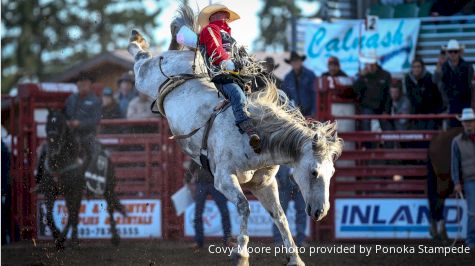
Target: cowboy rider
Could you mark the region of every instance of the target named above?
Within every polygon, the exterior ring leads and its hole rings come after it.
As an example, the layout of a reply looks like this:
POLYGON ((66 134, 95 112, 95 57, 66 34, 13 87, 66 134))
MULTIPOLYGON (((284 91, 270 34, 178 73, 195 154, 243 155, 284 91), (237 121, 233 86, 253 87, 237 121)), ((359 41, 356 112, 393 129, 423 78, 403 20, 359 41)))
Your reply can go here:
POLYGON ((92 86, 94 80, 93 76, 87 72, 80 72, 76 82, 79 91, 71 95, 67 98, 65 105, 65 114, 67 119, 67 123, 83 149, 83 153, 85 157, 85 164, 87 167, 97 152, 96 145, 96 133, 101 116, 101 100, 93 93, 92 86))
POLYGON ((223 5, 217 4, 213 4, 204 8, 199 14, 198 19, 201 29, 199 36, 199 42, 200 50, 210 70, 213 82, 220 84, 219 89, 226 99, 230 100, 235 118, 236 125, 239 127, 241 133, 247 133, 250 139, 249 144, 257 154, 260 152, 260 138, 255 130, 251 120, 246 109, 246 97, 244 92, 239 83, 239 78, 229 73, 239 71, 238 65, 231 56, 232 50, 235 46, 236 42, 231 36, 231 28, 227 24, 240 18, 238 14, 223 5), (213 72, 222 74, 212 75, 213 72), (228 73, 222 73, 221 69, 228 73))

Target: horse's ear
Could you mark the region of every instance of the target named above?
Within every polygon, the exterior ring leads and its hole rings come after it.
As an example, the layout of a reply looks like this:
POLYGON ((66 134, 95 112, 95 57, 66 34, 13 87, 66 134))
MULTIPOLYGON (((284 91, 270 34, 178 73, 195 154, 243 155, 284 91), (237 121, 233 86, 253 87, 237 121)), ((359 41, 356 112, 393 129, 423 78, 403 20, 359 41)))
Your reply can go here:
POLYGON ((315 134, 312 141, 312 149, 315 151, 319 148, 317 147, 320 136, 318 132, 316 133, 315 134))
POLYGON ((336 130, 332 138, 333 143, 334 142, 336 142, 338 138, 338 134, 336 130))

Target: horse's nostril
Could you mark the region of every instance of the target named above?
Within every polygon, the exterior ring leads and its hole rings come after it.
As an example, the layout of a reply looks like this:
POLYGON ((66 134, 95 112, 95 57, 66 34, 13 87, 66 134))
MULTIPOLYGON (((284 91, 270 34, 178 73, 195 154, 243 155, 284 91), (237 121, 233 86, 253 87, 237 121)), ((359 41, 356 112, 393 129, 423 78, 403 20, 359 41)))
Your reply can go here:
POLYGON ((323 212, 323 209, 317 209, 315 212, 315 213, 314 217, 318 219, 323 212))

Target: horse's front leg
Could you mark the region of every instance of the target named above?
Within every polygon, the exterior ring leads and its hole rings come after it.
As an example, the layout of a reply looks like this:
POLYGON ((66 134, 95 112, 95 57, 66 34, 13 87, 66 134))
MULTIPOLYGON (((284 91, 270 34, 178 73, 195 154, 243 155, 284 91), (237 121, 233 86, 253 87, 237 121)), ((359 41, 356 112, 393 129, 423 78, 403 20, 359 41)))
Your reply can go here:
MULTIPOLYGON (((71 237, 71 239, 73 246, 79 246, 78 233, 79 213, 81 204, 82 190, 78 186, 75 191, 70 191, 70 193, 66 193, 65 197, 69 215, 68 219, 68 223, 71 227, 72 232, 71 237)), ((64 234, 67 234, 67 230, 65 230, 64 234)))
POLYGON ((249 265, 249 255, 247 247, 249 241, 248 230, 248 218, 250 213, 250 209, 248 201, 245 196, 241 188, 236 175, 234 174, 230 174, 224 171, 217 171, 217 175, 216 173, 214 183, 215 188, 219 191, 230 201, 235 204, 237 208, 240 221, 240 233, 238 239, 238 246, 233 249, 233 256, 235 259, 236 265, 249 265))
POLYGON ((47 214, 46 212, 47 223, 52 232, 55 243, 57 249, 60 250, 64 249, 64 246, 65 238, 57 227, 54 221, 53 212, 54 204, 56 197, 52 192, 46 194, 46 202, 47 214))
POLYGON ((261 169, 256 171, 252 179, 262 180, 258 186, 248 187, 269 213, 273 219, 281 234, 283 242, 287 250, 293 251, 286 254, 288 265, 305 265, 305 263, 300 259, 297 247, 292 237, 286 216, 280 204, 278 190, 277 181, 275 177, 278 168, 272 169, 261 169))

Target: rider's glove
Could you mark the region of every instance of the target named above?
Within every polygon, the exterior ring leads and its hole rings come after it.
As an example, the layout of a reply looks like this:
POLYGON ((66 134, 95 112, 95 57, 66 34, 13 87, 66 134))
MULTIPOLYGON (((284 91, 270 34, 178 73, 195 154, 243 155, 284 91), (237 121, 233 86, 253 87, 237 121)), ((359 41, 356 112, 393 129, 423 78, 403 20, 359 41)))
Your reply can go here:
POLYGON ((232 60, 228 59, 229 60, 225 60, 221 62, 221 68, 228 71, 234 71, 235 69, 235 65, 232 60))

